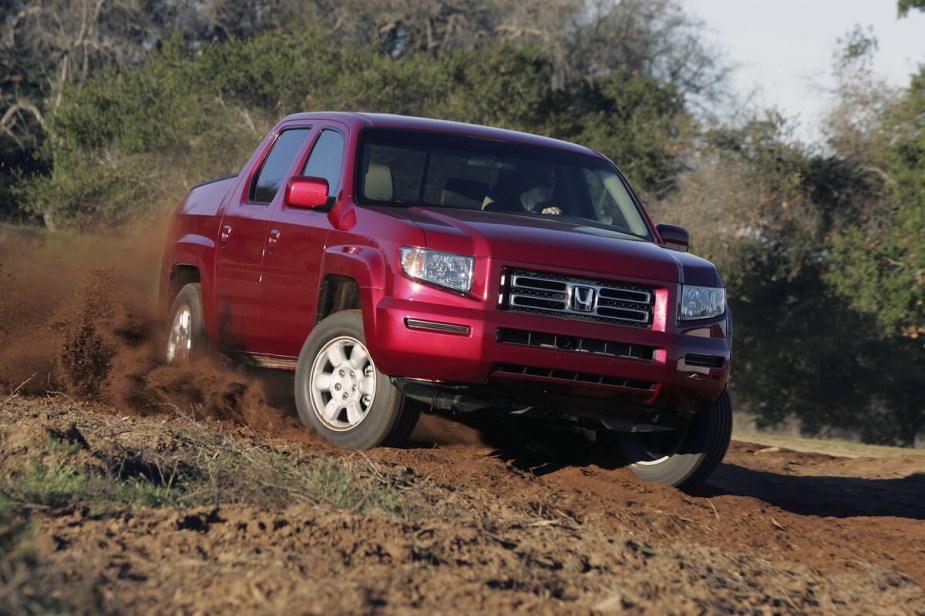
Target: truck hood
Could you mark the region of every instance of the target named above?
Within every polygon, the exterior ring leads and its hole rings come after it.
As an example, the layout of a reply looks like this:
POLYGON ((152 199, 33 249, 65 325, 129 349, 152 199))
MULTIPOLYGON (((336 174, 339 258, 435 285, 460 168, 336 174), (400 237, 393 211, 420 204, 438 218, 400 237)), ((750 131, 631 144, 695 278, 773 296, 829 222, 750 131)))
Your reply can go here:
POLYGON ((542 217, 475 210, 418 208, 403 209, 388 208, 388 213, 418 226, 423 230, 428 248, 461 254, 468 254, 527 267, 567 269, 599 274, 603 277, 614 276, 710 286, 722 286, 722 280, 712 263, 695 256, 670 250, 648 241, 610 229, 592 225, 577 219, 542 217))

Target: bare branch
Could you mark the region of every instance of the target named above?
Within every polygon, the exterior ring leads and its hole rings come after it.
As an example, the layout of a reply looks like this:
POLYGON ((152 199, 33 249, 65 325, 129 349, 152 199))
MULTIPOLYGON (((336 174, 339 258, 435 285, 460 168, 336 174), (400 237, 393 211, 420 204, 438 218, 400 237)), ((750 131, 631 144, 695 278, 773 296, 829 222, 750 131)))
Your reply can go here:
POLYGON ((0 130, 16 141, 19 147, 23 147, 23 143, 12 130, 18 120, 22 121, 20 116, 22 112, 26 112, 30 113, 45 131, 44 117, 38 107, 30 103, 20 102, 16 102, 9 106, 0 118, 0 130))

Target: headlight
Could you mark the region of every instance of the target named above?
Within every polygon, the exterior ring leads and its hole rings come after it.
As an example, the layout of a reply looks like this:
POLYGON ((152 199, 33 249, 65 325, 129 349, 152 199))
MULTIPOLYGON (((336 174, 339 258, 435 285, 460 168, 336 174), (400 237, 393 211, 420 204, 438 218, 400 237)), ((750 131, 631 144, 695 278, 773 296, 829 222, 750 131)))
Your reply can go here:
POLYGON ((680 320, 692 320, 713 317, 722 315, 725 310, 725 288, 691 286, 683 286, 680 310, 680 320))
POLYGON ((410 277, 455 290, 467 293, 471 290, 474 265, 474 257, 440 252, 420 248, 404 247, 401 250, 401 262, 403 271, 410 277))

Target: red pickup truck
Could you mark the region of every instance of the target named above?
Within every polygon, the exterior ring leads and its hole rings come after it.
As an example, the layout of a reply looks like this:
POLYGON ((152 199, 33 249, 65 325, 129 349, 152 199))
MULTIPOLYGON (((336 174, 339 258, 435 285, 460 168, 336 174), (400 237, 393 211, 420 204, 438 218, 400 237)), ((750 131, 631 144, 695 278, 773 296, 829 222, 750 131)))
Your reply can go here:
POLYGON ((302 421, 333 443, 355 450, 405 441, 423 410, 512 413, 566 424, 617 447, 639 478, 688 488, 702 482, 722 460, 731 436, 732 412, 726 388, 730 369, 731 325, 723 281, 713 264, 687 253, 688 232, 672 225, 654 225, 620 171, 603 155, 574 144, 513 131, 436 120, 366 113, 312 113, 287 116, 268 134, 239 174, 207 182, 192 189, 176 209, 167 241, 160 285, 164 311, 169 314, 166 361, 177 362, 218 351, 262 366, 295 370, 295 401, 302 421))

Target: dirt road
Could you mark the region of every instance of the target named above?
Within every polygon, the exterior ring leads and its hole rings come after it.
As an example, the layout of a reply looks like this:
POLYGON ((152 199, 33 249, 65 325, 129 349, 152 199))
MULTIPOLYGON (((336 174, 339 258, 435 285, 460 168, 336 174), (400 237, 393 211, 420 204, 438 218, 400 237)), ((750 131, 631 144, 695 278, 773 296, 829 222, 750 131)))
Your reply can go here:
POLYGON ((33 582, 6 584, 5 591, 51 593, 67 605, 93 613, 559 613, 925 613, 925 454, 850 459, 736 442, 705 490, 695 495, 641 482, 592 447, 565 436, 525 435, 501 421, 468 425, 438 417, 425 417, 408 449, 376 449, 361 456, 336 450, 312 437, 250 377, 218 366, 190 372, 159 366, 155 354, 157 323, 150 295, 150 258, 122 261, 123 269, 114 269, 111 251, 71 260, 81 265, 70 271, 60 251, 28 241, 29 260, 11 259, 13 242, 0 243, 0 470, 6 478, 22 478, 39 446, 72 452, 90 464, 130 461, 119 466, 150 474, 161 454, 178 446, 178 424, 190 424, 214 436, 215 444, 199 449, 191 465, 208 463, 228 447, 313 464, 317 456, 365 465, 364 475, 399 492, 399 514, 366 509, 363 500, 344 508, 261 479, 272 500, 253 495, 186 510, 169 507, 96 507, 91 501, 40 506, 17 504, 35 523, 33 582))
MULTIPOLYGON (((638 483, 626 469, 601 466, 576 453, 562 457, 538 452, 535 447, 490 447, 472 427, 428 416, 409 449, 377 449, 364 456, 384 481, 400 486, 412 506, 399 516, 335 506, 292 495, 290 503, 229 502, 187 510, 156 508, 95 510, 92 503, 33 509, 38 528, 34 544, 46 589, 93 613, 501 613, 522 612, 545 613, 925 613, 925 455, 878 458, 838 458, 737 443, 703 495, 689 496, 670 488, 638 483)), ((170 440, 176 417, 130 417, 124 410, 52 400, 15 400, 0 407, 0 447, 12 460, 49 434, 82 440, 90 457, 110 459, 117 452, 142 469, 145 459, 170 440)), ((342 459, 357 455, 335 450, 300 432, 294 419, 285 419, 273 435, 232 422, 209 422, 205 429, 248 446, 307 457, 320 453, 342 459)))

